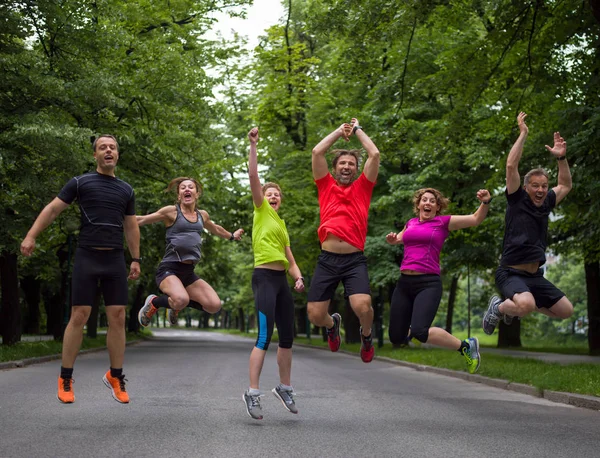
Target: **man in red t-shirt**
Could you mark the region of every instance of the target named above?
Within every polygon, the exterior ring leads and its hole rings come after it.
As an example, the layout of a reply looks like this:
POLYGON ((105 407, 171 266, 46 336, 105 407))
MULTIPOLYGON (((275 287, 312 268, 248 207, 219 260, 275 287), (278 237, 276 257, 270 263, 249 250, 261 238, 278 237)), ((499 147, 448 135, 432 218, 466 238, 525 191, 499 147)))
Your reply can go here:
POLYGON ((328 342, 331 351, 338 351, 341 341, 339 333, 341 317, 337 312, 329 316, 328 309, 330 301, 340 281, 344 284, 345 295, 361 323, 361 357, 364 362, 370 362, 374 355, 371 333, 373 315, 366 259, 363 252, 366 238, 369 206, 379 169, 380 155, 376 146, 363 130, 357 119, 353 118, 351 124, 345 123, 324 138, 312 151, 312 162, 313 176, 318 189, 321 222, 318 231, 322 250, 311 283, 308 299, 308 315, 312 324, 327 327, 328 342), (358 138, 368 155, 363 171, 357 179, 360 150, 333 150, 333 178, 329 171, 325 156, 330 147, 340 138, 347 140, 354 134, 358 138))

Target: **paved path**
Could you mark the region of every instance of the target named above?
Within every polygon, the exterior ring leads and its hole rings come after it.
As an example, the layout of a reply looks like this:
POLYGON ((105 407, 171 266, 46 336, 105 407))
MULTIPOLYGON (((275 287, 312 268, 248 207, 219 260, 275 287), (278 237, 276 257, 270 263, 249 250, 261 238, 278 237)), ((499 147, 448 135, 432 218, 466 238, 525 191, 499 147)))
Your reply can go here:
POLYGON ((474 457, 597 457, 600 444, 598 429, 600 413, 471 382, 399 366, 378 360, 366 365, 355 355, 338 354, 310 348, 295 348, 293 378, 298 397, 299 415, 289 414, 269 391, 278 381, 274 347, 267 354, 262 380, 264 420, 256 421, 247 416, 241 397, 247 385, 247 366, 252 340, 218 333, 159 330, 156 339, 128 347, 125 370, 132 402, 123 406, 113 400, 100 379, 108 366, 106 351, 79 356, 75 370, 76 404, 62 405, 55 399, 59 361, 0 371, 0 454, 1 458, 22 457, 284 457, 474 457))

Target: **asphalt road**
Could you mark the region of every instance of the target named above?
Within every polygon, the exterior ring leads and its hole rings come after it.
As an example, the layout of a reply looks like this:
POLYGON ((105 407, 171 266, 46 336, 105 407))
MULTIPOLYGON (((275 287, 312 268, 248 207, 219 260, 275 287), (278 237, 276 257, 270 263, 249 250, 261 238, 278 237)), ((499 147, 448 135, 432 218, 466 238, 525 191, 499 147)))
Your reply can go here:
POLYGON ((261 384, 264 420, 258 422, 247 415, 241 397, 247 385, 247 361, 253 342, 247 339, 214 333, 177 331, 127 348, 125 369, 132 403, 124 406, 113 400, 101 379, 109 364, 106 351, 83 355, 77 360, 74 373, 76 402, 65 406, 56 400, 56 383, 60 362, 53 362, 0 372, 0 457, 362 457, 366 456, 389 457, 598 457, 600 448, 600 413, 500 389, 377 361, 365 365, 358 357, 307 348, 295 348, 292 380, 297 394, 298 416, 287 412, 269 390, 278 383, 275 348, 271 348, 265 363, 261 384))

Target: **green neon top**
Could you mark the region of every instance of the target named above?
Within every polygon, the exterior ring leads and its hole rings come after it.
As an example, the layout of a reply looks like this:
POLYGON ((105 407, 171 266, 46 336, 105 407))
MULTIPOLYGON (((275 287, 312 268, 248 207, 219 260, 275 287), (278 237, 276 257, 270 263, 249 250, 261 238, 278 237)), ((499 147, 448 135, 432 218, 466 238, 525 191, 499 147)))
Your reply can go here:
POLYGON ((273 262, 282 262, 287 270, 289 266, 285 253, 285 247, 290 247, 290 240, 284 220, 280 218, 276 211, 271 207, 265 198, 262 204, 259 208, 254 205, 252 244, 254 255, 255 266, 273 262))

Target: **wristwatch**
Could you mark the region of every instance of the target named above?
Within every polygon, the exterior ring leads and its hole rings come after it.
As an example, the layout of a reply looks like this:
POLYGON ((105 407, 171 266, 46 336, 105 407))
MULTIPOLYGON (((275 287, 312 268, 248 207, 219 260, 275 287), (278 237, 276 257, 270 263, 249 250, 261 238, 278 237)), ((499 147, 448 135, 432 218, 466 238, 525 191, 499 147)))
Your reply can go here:
POLYGON ((229 239, 230 241, 234 241, 235 240, 234 233, 232 232, 230 237, 229 239))
POLYGON ((141 263, 141 262, 143 258, 141 257, 139 258, 133 258, 132 257, 131 262, 134 262, 141 263))
POLYGON ((566 155, 564 156, 557 157, 557 160, 562 161, 562 160, 566 160, 566 155))
POLYGON ((359 129, 363 130, 362 126, 358 125, 355 125, 353 128, 352 133, 355 134, 358 129, 359 129))

